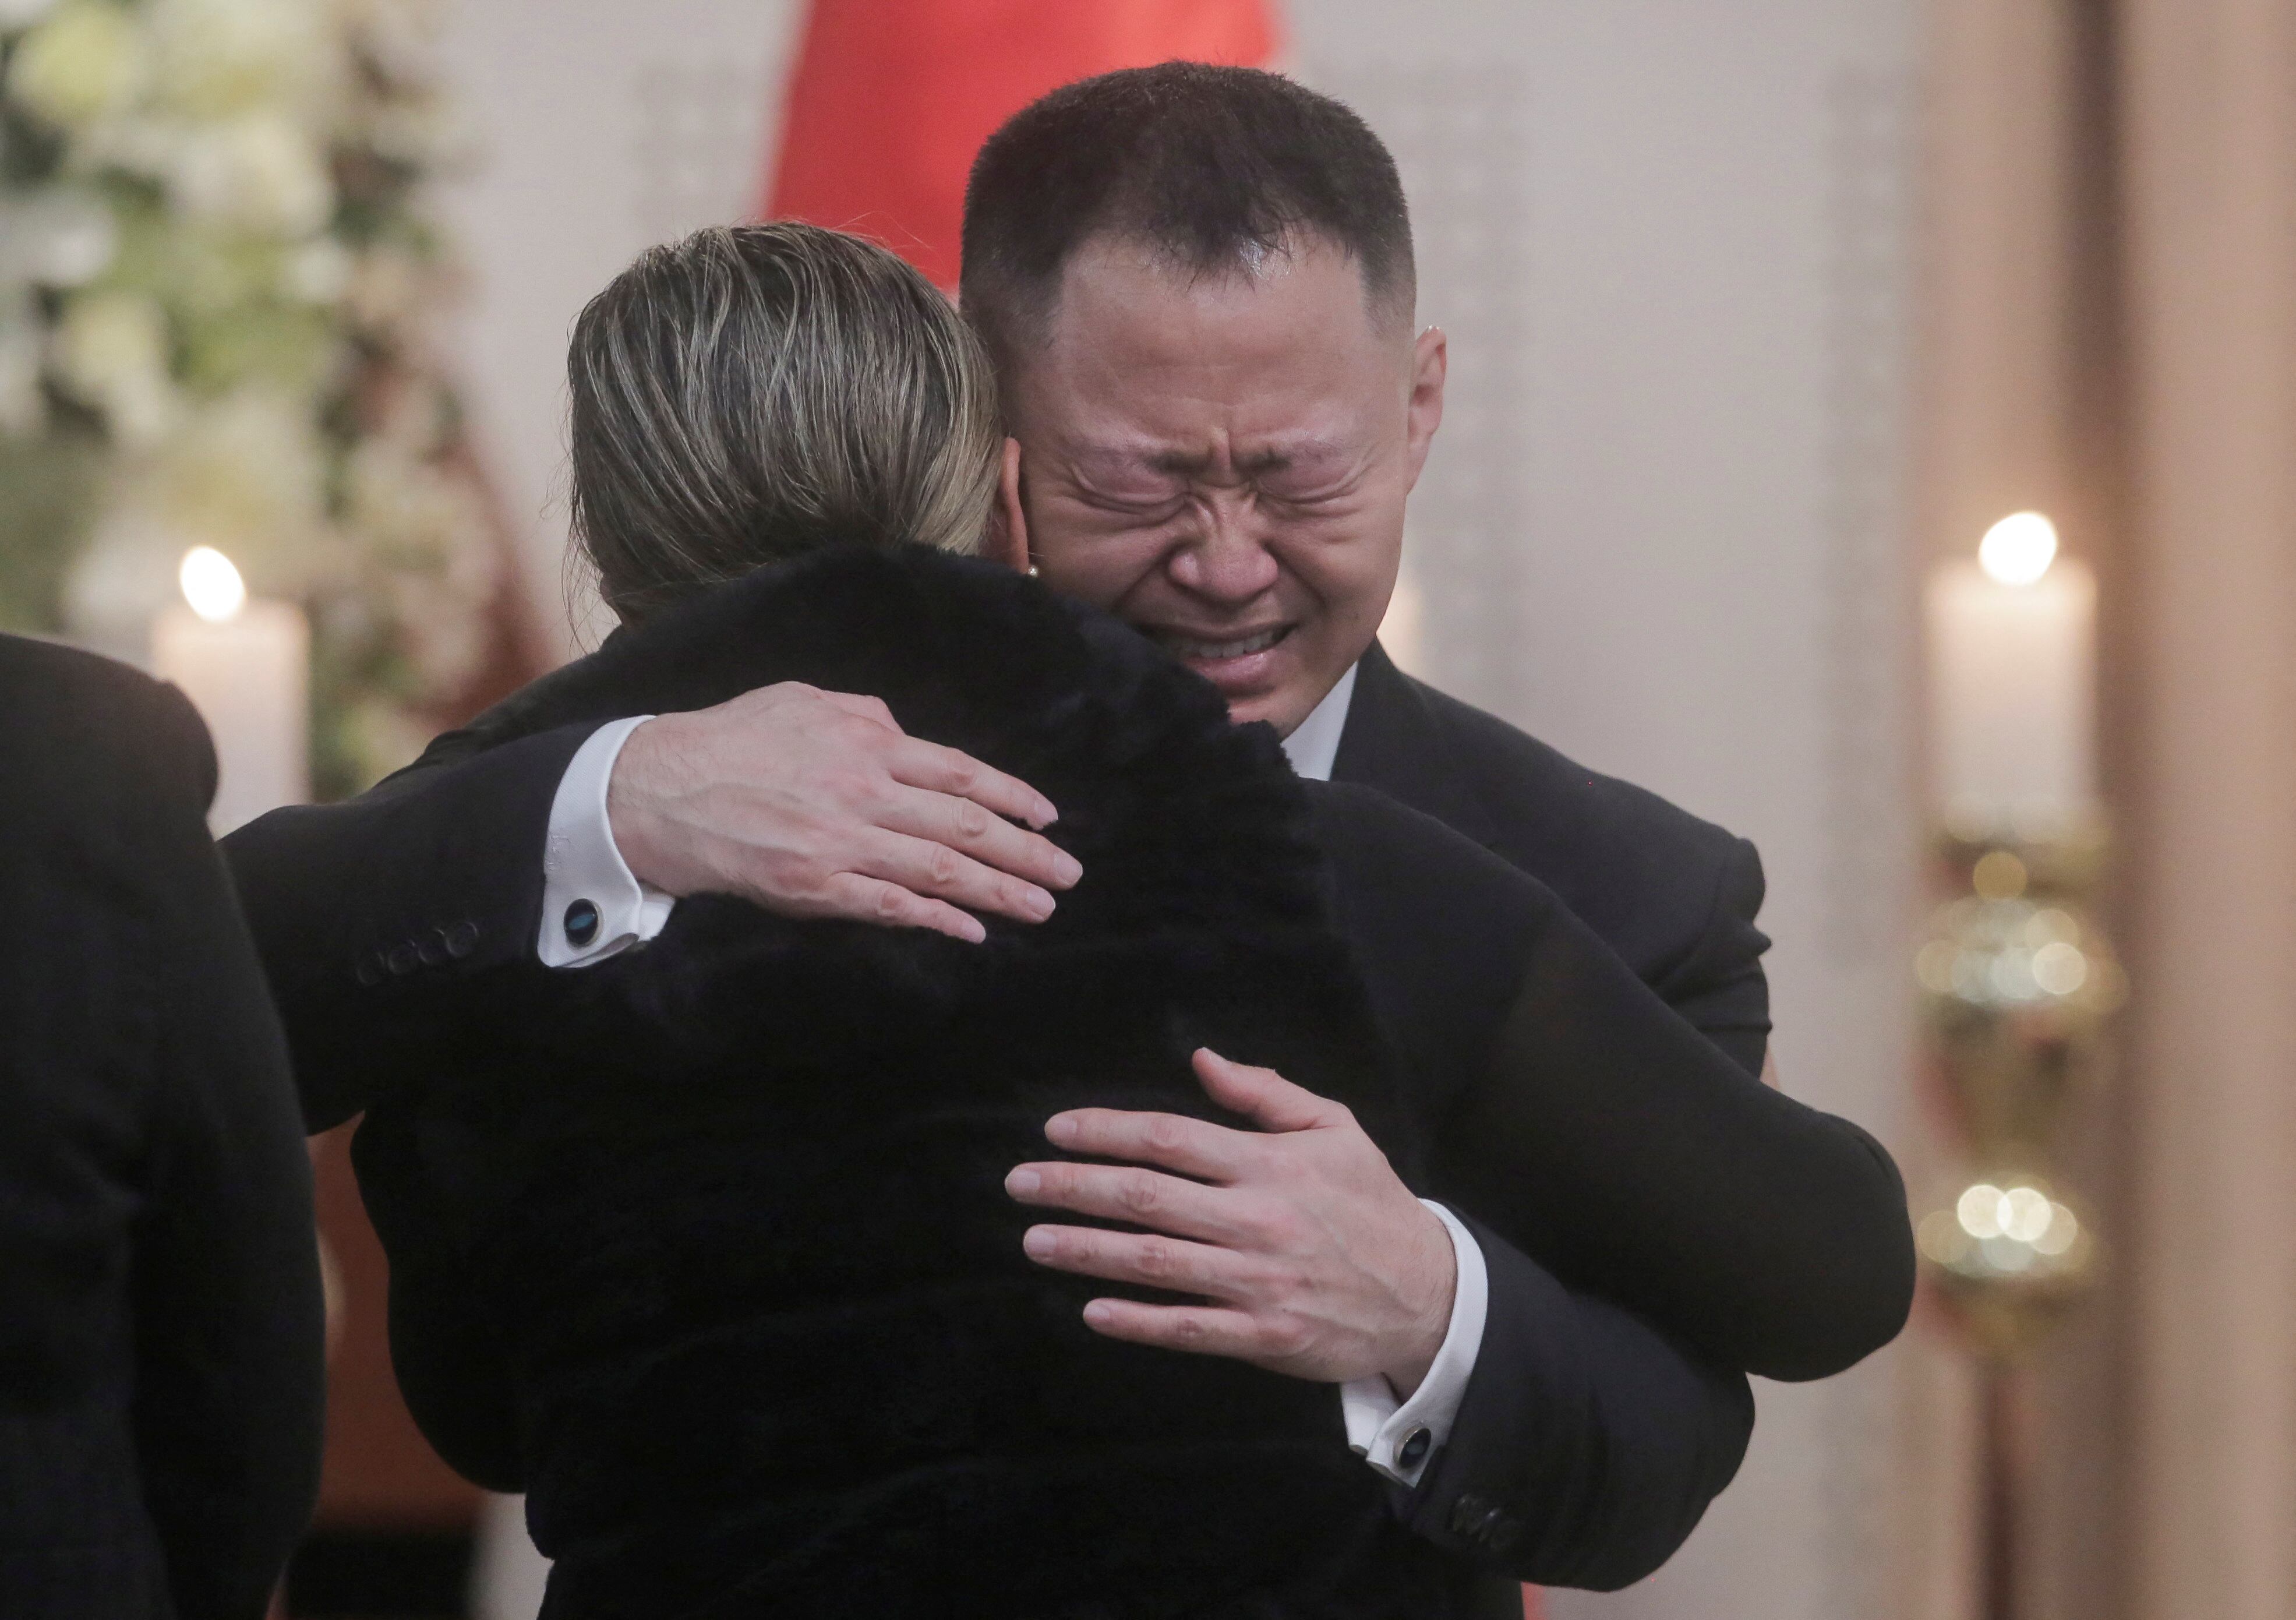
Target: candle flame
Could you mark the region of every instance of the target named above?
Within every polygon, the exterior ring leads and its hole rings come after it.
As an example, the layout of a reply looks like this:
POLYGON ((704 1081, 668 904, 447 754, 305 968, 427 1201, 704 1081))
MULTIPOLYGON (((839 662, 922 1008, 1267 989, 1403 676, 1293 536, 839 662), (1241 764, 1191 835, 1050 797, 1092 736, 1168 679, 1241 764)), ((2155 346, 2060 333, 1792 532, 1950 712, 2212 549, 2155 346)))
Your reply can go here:
POLYGON ((199 545, 185 553, 179 569, 179 583, 183 595, 193 612, 205 621, 221 623, 239 614, 246 600, 245 585, 237 569, 226 555, 211 547, 199 545))
POLYGON ((1979 563, 1987 575, 2000 584, 2030 587, 2046 574, 2057 554, 2060 538, 2050 518, 2035 510, 2012 514, 1997 522, 1985 533, 1979 548, 1979 563))

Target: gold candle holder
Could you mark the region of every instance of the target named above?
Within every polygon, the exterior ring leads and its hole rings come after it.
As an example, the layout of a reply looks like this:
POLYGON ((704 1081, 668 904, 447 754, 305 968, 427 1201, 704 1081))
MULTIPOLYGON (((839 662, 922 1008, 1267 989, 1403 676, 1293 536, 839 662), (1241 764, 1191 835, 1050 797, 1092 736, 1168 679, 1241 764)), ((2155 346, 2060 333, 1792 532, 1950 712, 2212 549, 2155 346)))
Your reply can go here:
POLYGON ((1916 1240, 1929 1277, 1984 1362, 1980 1494, 1983 1525, 1981 1602, 1988 1620, 2013 1620, 2019 1609, 2018 1535, 2024 1463, 2016 1363, 2096 1285, 2105 1254, 2085 1207, 2054 1168, 2050 1142, 2067 1102, 2097 1079, 2109 1022, 2127 995, 2124 974, 2095 912, 2108 851, 2101 830, 2042 840, 1947 834, 1938 850, 1954 896, 1937 909, 1915 962, 1928 1042, 1970 1151, 1951 1197, 1919 1220, 1916 1240))
POLYGON ((2107 852, 2101 832, 2042 841, 1947 835, 1939 854, 1957 892, 1937 909, 1915 962, 1930 1046, 1972 1154, 1953 1197, 1921 1219, 1917 1240, 1931 1277, 1982 1353, 2002 1359, 2025 1352, 2095 1283, 2103 1255, 2083 1205, 2053 1167, 2050 1139, 2067 1102, 2097 1075, 2107 1024, 2125 996, 2124 974, 2094 910, 2107 852))

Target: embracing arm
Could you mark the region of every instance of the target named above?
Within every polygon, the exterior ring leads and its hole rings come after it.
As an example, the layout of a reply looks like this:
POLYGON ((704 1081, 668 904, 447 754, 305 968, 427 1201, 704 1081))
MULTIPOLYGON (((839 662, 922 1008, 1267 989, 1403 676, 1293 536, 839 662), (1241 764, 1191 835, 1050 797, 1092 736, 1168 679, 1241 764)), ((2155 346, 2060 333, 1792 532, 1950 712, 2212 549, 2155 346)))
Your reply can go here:
POLYGON ((365 1107, 462 1002, 447 991, 490 969, 532 957, 545 883, 543 859, 553 798, 569 763, 593 728, 580 724, 522 738, 495 750, 467 755, 450 735, 418 762, 355 801, 277 810, 230 835, 222 843, 288 1036, 308 1130, 324 1130, 365 1107))
MULTIPOLYGON (((1317 794, 1318 835, 1332 859, 1343 919, 1381 1017, 1435 1128, 1430 1193, 1480 1220, 1565 1280, 1616 1300, 1722 1365, 1782 1379, 1837 1373, 1896 1336, 1911 1307, 1913 1253, 1902 1185, 1889 1155, 1863 1130, 1779 1094, 1681 1017, 1537 881, 1434 822, 1365 789, 1332 786, 1317 794)), ((1459 1415, 1462 1430, 1478 1427, 1471 1397, 1459 1415)))
MULTIPOLYGON (((660 716, 629 730, 597 792, 573 792, 577 756, 616 708, 550 729, 527 729, 519 716, 549 711, 549 692, 584 681, 586 660, 538 683, 463 731, 441 736, 415 765, 349 802, 274 810, 224 842, 291 1042, 309 1129, 323 1130, 366 1107, 466 1003, 455 991, 495 968, 536 956, 550 883, 545 858, 560 843, 604 850, 627 888, 641 882, 665 893, 732 892, 783 915, 837 917, 982 937, 975 910, 1038 922, 1080 875, 1076 861, 1037 832, 1056 812, 1035 790, 954 750, 905 736, 880 701, 782 682, 706 710, 660 716)), ((575 966, 604 952, 596 950, 551 964, 575 966)))
POLYGON ((1812 1379, 1841 1371, 1896 1336, 1911 1308, 1915 1265, 1902 1182, 1887 1152, 1856 1124, 1799 1104, 1713 1055, 1712 1047, 1663 1010, 1642 983, 1557 906, 1533 942, 1522 982, 1489 1064, 1448 1111, 1434 1161, 1438 1188, 1567 1277, 1611 1295, 1728 1365, 1778 1379, 1812 1379))

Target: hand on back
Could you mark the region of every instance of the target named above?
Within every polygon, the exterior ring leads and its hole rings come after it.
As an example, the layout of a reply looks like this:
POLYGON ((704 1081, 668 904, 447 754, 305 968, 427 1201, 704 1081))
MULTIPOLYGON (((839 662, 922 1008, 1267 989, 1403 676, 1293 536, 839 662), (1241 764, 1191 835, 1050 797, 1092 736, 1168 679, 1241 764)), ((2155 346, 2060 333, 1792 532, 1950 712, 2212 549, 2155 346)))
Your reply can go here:
POLYGON ((1157 1304, 1115 1297, 1095 1299, 1085 1310, 1086 1326, 1111 1338, 1236 1359, 1292 1377, 1341 1384, 1381 1374, 1404 1399, 1425 1378, 1447 1334, 1457 1277, 1455 1250, 1440 1219, 1414 1196, 1348 1108, 1265 1070, 1198 1050, 1193 1066, 1210 1097, 1252 1122, 1247 1131, 1174 1114, 1081 1107, 1053 1116, 1046 1138, 1080 1160, 1024 1163, 1007 1176, 1007 1194, 1030 1206, 1126 1222, 1138 1232, 1058 1224, 1031 1226, 1023 1240, 1029 1258, 1052 1269, 1198 1296, 1198 1303, 1157 1304))
POLYGON ((1071 887, 1082 872, 1078 861, 1039 834, 1057 815, 1054 806, 1032 788, 955 750, 905 736, 882 700, 786 683, 755 690, 709 710, 660 716, 633 731, 615 764, 607 807, 616 844, 636 878, 670 893, 731 892, 784 916, 842 917, 898 926, 925 926, 975 943, 986 936, 976 911, 1037 923, 1053 913, 1055 892, 1071 887))

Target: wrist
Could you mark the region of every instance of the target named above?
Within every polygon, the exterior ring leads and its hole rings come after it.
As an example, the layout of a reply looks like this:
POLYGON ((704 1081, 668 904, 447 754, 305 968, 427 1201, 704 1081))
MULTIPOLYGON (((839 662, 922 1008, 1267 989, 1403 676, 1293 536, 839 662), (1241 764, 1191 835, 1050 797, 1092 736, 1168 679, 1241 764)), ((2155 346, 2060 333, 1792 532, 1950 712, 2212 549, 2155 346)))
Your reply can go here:
POLYGON ((663 728, 673 716, 647 719, 629 732, 616 759, 608 780, 605 800, 607 829, 616 851, 633 876, 646 886, 672 894, 685 894, 694 888, 667 858, 670 846, 659 844, 652 835, 657 819, 652 808, 661 796, 655 789, 656 780, 676 760, 675 749, 664 746, 663 728))
POLYGON ((1417 1216, 1417 1257, 1411 1270, 1411 1279, 1420 1285, 1410 1304, 1408 1326, 1400 1330, 1380 1370, 1398 1399, 1408 1401, 1429 1374, 1448 1335, 1458 1281, 1457 1256, 1447 1228, 1429 1208, 1414 1201, 1417 1216))

